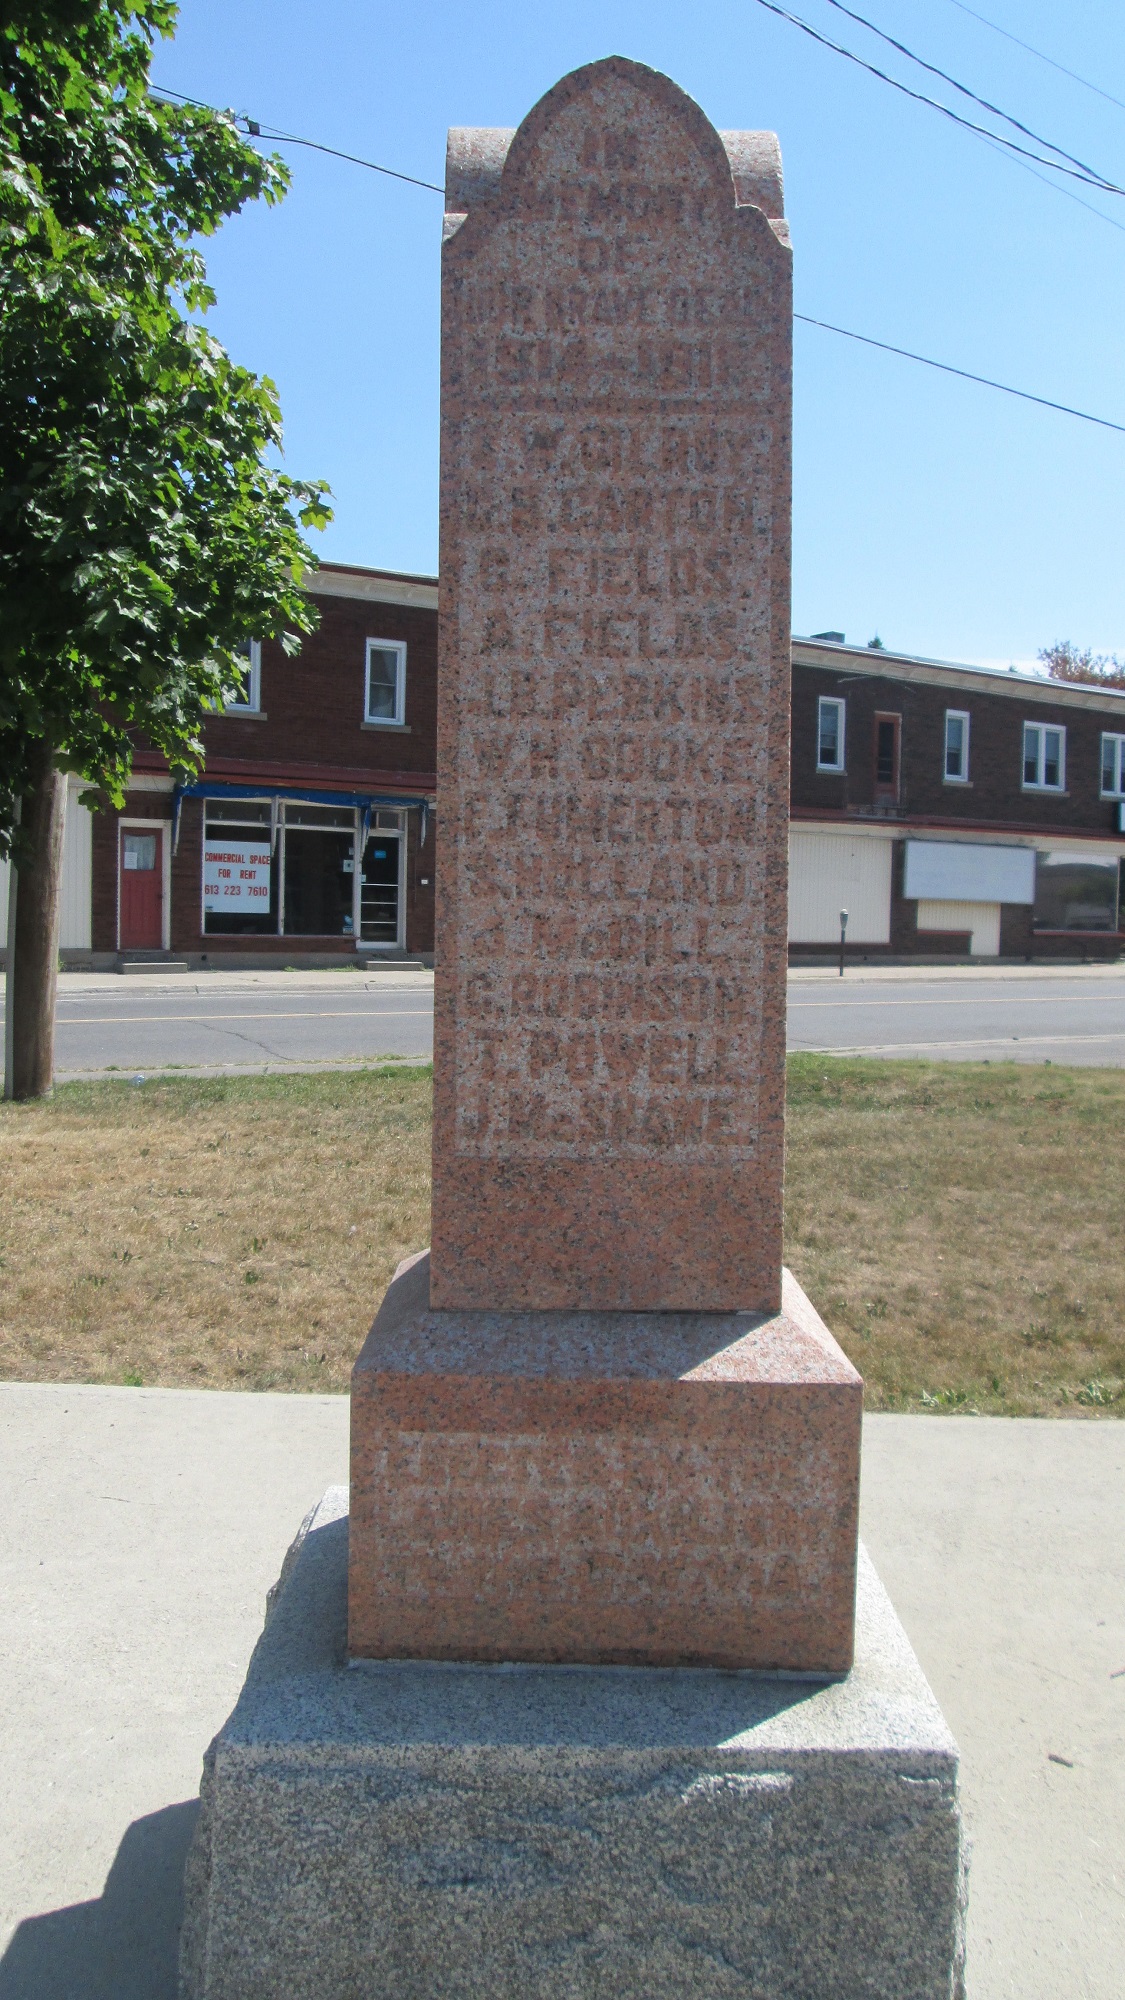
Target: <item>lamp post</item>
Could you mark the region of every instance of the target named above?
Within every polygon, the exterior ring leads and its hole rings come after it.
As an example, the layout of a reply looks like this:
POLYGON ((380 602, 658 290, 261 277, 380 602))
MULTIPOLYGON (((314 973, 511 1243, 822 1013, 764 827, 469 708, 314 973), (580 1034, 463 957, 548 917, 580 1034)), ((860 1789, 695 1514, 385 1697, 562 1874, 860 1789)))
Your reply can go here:
POLYGON ((844 972, 845 946, 846 931, 848 920, 848 912, 845 908, 840 910, 840 948, 839 973, 842 978, 844 972))

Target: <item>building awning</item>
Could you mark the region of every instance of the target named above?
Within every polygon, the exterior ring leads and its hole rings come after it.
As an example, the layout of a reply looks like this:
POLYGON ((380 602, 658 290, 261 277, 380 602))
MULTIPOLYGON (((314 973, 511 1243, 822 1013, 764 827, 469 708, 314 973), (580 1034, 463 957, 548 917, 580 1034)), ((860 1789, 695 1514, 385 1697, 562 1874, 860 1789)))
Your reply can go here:
POLYGON ((417 809, 420 814, 420 846, 426 843, 430 803, 416 794, 395 793, 391 791, 346 791, 317 789, 292 785, 237 783, 205 779, 175 785, 173 792, 172 815, 172 853, 177 851, 182 803, 184 798, 269 801, 271 805, 271 847, 275 844, 279 805, 285 802, 351 807, 360 810, 362 835, 365 842, 369 830, 372 812, 379 809, 417 809))

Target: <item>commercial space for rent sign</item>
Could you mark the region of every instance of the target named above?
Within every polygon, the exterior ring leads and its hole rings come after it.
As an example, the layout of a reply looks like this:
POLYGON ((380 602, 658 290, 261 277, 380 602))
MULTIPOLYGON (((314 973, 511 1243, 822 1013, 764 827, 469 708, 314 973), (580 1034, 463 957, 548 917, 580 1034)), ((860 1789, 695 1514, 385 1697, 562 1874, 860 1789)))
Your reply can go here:
POLYGON ((271 907, 270 848, 267 844, 206 840, 204 850, 203 895, 205 912, 214 913, 252 908, 266 913, 271 907))

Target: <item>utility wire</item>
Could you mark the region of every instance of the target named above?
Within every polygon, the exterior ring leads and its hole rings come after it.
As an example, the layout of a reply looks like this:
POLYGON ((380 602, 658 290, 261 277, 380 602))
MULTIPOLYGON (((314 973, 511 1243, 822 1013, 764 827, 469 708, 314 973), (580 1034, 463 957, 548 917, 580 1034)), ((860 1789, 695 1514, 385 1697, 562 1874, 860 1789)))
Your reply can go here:
MULTIPOLYGON (((975 102, 979 103, 983 108, 993 111, 1017 129, 1026 133, 1028 137, 1036 138, 1038 142, 1049 147, 1053 151, 1060 153, 1061 157, 1071 160, 1072 164, 1081 166, 1085 164, 1053 145, 1049 140, 1041 139, 1028 128, 1022 125, 1020 121, 1010 118, 997 107, 991 105, 988 100, 978 97, 946 73, 917 57, 903 44, 884 34, 864 17, 842 4, 842 0, 828 0, 828 4, 833 6, 861 25, 868 28, 891 46, 897 49, 921 67, 940 77, 975 102)), ((1125 225, 1079 196, 1073 190, 1050 178, 1031 163, 1029 159, 1019 157, 1014 153, 1004 151, 1002 138, 998 134, 997 137, 988 141, 995 150, 1045 185, 1053 189, 1115 229, 1125 234, 1125 225)), ((995 25, 986 21, 983 16, 975 15, 974 10, 963 7, 962 10, 974 14, 974 18, 981 20, 987 26, 995 25)), ((952 0, 953 5, 962 6, 962 0, 952 0)), ((1031 46, 1020 43, 1021 48, 1031 46)), ((1064 72, 1069 75, 1074 73, 1064 72)))
MULTIPOLYGON (((793 317, 800 322, 993 389, 1099 426, 1125 434, 1125 425, 1053 401, 859 333, 796 312, 793 317)), ((278 133, 245 116, 236 115, 238 122, 245 127, 249 136, 304 145, 403 182, 443 194, 441 187, 314 141, 278 133)), ((153 93, 208 111, 217 116, 226 116, 217 107, 160 86, 153 86, 153 93)), ((986 134, 992 144, 1001 145, 1006 143, 986 134)))
MULTIPOLYGON (((1068 154, 1062 154, 1062 149, 1056 147, 1049 141, 1041 139, 1018 121, 1010 118, 987 100, 978 97, 945 73, 912 54, 905 45, 884 34, 864 17, 842 4, 842 0, 828 0, 828 3, 847 15, 861 25, 868 28, 891 46, 899 50, 921 67, 940 77, 984 108, 991 110, 1018 129, 1027 133, 1029 137, 1037 138, 1039 143, 1046 145, 1080 167, 1084 164, 1068 154)), ((989 141, 995 150, 1045 185, 1068 198, 1110 226, 1125 234, 1125 225, 1076 194, 1072 189, 1064 186, 1040 171, 1026 159, 1019 158, 1013 154, 1004 152, 1002 139, 998 138, 989 141)), ((952 0, 952 4, 962 6, 962 0, 952 0)), ((984 21, 984 16, 974 15, 974 18, 984 21)), ((972 13, 974 11, 966 8, 962 10, 972 13)), ((984 22, 989 26, 994 24, 984 22)), ((1025 47, 1030 45, 1020 44, 1025 47)))
POLYGON ((865 17, 844 4, 844 0, 826 0, 830 6, 873 34, 880 40, 904 56, 918 67, 945 82, 960 94, 1024 135, 1105 185, 1107 178, 1098 171, 1033 130, 960 82, 948 73, 917 55, 903 43, 885 32, 865 17))
MULTIPOLYGON (((243 127, 248 136, 264 139, 270 143, 294 144, 321 152, 405 183, 443 194, 445 190, 440 186, 313 140, 281 132, 240 114, 230 113, 237 124, 243 127)), ((222 116, 218 108, 205 102, 172 90, 162 85, 152 85, 152 94, 222 116)))
MULTIPOLYGON (((283 134, 243 115, 230 113, 249 136, 263 138, 272 143, 291 143, 317 150, 392 178, 439 193, 444 193, 444 188, 324 144, 293 135, 283 134)), ((1040 173, 1026 161, 1003 151, 1006 142, 990 135, 983 135, 1005 157, 1011 158, 1044 185, 1065 196, 1105 223, 1125 233, 1125 226, 1057 182, 1040 173)), ((219 116, 224 115, 214 106, 161 85, 153 85, 153 93, 196 108, 208 110, 219 116)))
POLYGON ((1065 76, 1117 107, 1125 112, 1125 103, 1079 74, 1063 65, 1039 49, 1029 44, 966 4, 964 0, 949 0, 951 4, 964 13, 1065 76))
POLYGON ((913 352, 800 313, 794 313, 795 320, 922 364, 1013 396, 1115 431, 1125 435, 1125 425, 1062 404, 913 352))
POLYGON ((256 127, 247 121, 251 136, 260 136, 272 143, 293 144, 322 152, 406 183, 444 195, 444 188, 437 184, 431 183, 318 142, 288 134, 265 127, 256 127))
POLYGON ((851 50, 822 34, 809 23, 772 0, 757 0, 757 4, 796 27, 819 44, 843 57, 912 100, 934 109, 955 124, 1042 166, 1104 192, 1125 196, 1125 189, 1113 182, 1039 154, 962 116, 940 101, 917 91, 868 62, 851 50))
MULTIPOLYGON (((832 5, 900 51, 921 67, 940 77, 984 108, 992 111, 1019 130, 1026 132, 1029 137, 1039 138, 1017 120, 1010 118, 987 100, 978 97, 944 72, 918 58, 903 44, 886 35, 863 17, 842 4, 842 0, 828 0, 828 4, 832 5)), ((1001 135, 989 136, 986 141, 1003 157, 1007 158, 1042 183, 1071 200, 1108 225, 1125 233, 1125 225, 1076 194, 1073 190, 1050 178, 1032 165, 1029 157, 1020 157, 1015 151, 1005 151, 1005 142, 1001 135)), ((1041 139, 1037 142, 1047 146, 1080 168, 1083 163, 1064 153, 1050 141, 1041 139)), ((952 0, 952 4, 960 6, 962 0, 952 0)), ((983 20, 982 16, 974 17, 983 20)), ((1053 162, 1047 164, 1054 166, 1053 162)))
POLYGON ((987 141, 1005 162, 1028 174, 1055 193, 1073 202, 1107 225, 1125 234, 1125 223, 1108 214, 1076 193, 1073 189, 1049 177, 1027 161, 1005 151, 999 143, 987 141))

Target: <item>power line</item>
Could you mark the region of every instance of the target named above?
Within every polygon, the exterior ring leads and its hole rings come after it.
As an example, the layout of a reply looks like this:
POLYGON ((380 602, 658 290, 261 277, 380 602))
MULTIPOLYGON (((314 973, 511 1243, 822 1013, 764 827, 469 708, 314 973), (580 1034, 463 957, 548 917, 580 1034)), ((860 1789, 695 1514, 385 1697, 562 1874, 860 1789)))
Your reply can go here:
POLYGON ((940 101, 919 92, 868 62, 851 50, 822 34, 809 23, 772 0, 757 0, 757 4, 791 24, 822 46, 842 56, 868 73, 914 101, 934 109, 955 124, 1042 166, 1105 192, 1125 196, 1125 189, 1111 181, 1035 153, 1002 135, 997 134, 962 116, 940 101))
POLYGON ((967 15, 1062 74, 1125 112, 1125 103, 1051 57, 1041 50, 1029 44, 966 4, 964 0, 949 0, 951 4, 967 15))
MULTIPOLYGON (((1125 434, 1125 425, 1117 423, 914 352, 800 313, 795 313, 794 318, 801 322, 929 367, 1105 428, 1125 434)), ((282 134, 241 114, 225 114, 213 105, 160 86, 153 86, 154 93, 209 112, 216 116, 233 115, 251 137, 306 146, 405 183, 443 194, 443 188, 321 143, 291 135, 282 134)), ((995 135, 984 134, 991 144, 1001 146, 1007 144, 995 135)), ((1112 218, 1102 216, 1103 220, 1112 222, 1112 218)))
POLYGON ((1125 223, 1109 215, 1077 194, 1074 189, 1048 177, 1029 162, 1003 150, 999 143, 988 141, 1001 159, 1033 177, 1056 194, 1073 202, 1108 226, 1125 234, 1125 223))
MULTIPOLYGON (((311 139, 288 134, 262 124, 242 114, 230 113, 249 137, 266 139, 269 143, 294 144, 321 152, 405 183, 440 193, 445 192, 440 186, 311 139)), ((211 112, 218 116, 224 115, 218 108, 205 102, 158 85, 153 88, 166 98, 173 98, 184 104, 211 112)))
MULTIPOLYGON (((265 138, 271 143, 290 143, 317 150, 411 185, 444 194, 445 190, 439 186, 316 141, 282 133, 240 114, 232 115, 248 136, 265 138)), ((1044 185, 1071 200, 1108 225, 1125 233, 1125 226, 1057 182, 1040 173, 1028 161, 1002 153, 1001 157, 1009 157, 1044 185)), ((161 85, 150 86, 154 94, 222 116, 217 107, 161 85)), ((1004 141, 988 137, 995 150, 1002 150, 1004 141)))
POLYGON ((1099 426, 1125 434, 1125 425, 1074 408, 954 366, 800 313, 793 313, 796 320, 950 374, 1099 426))
POLYGON ((266 127, 258 127, 253 136, 261 136, 271 143, 292 144, 319 151, 409 184, 442 194, 445 190, 442 186, 422 180, 315 141, 276 131, 266 127))
POLYGON ((960 94, 1031 139, 1105 185, 1107 178, 1087 164, 1036 132, 935 65, 918 56, 904 44, 846 5, 843 0, 828 0, 828 4, 893 48, 921 69, 947 83, 960 94))
MULTIPOLYGON (((292 144, 321 152, 405 183, 443 194, 445 190, 440 186, 319 142, 279 131, 241 114, 231 113, 237 124, 244 128, 247 135, 273 143, 292 144)), ((218 108, 205 102, 172 90, 162 85, 153 85, 152 94, 221 116, 225 115, 218 108)))
MULTIPOLYGON (((1004 142, 1000 134, 987 139, 986 143, 992 144, 993 149, 1045 185, 1069 199, 1111 227, 1125 233, 1125 225, 1076 194, 1072 189, 1062 185, 1037 169, 1028 158, 1021 158, 1016 153, 1004 151, 1004 142)), ((901 43, 886 35, 863 17, 842 4, 842 0, 828 0, 829 4, 834 6, 854 20, 863 25, 925 69, 947 81, 964 94, 987 109, 991 110, 1018 129, 1027 132, 1029 137, 1038 137, 1017 120, 1010 118, 987 100, 978 97, 941 70, 917 57, 901 43)), ((1039 143, 1050 146, 1052 150, 1061 153, 1062 149, 1053 146, 1052 142, 1039 139, 1039 143)), ((1071 159, 1073 164, 1080 166, 1084 164, 1067 154, 1062 154, 1064 158, 1071 159)), ((962 6, 962 0, 952 0, 952 4, 962 6)), ((974 18, 984 21, 984 17, 974 14, 974 18)), ((966 8, 962 10, 972 13, 974 11, 966 8)), ((1030 46, 1020 43, 1021 48, 1030 46)), ((994 24, 985 22, 989 27, 994 24)))
MULTIPOLYGON (((828 4, 832 5, 897 49, 921 67, 949 82, 953 87, 980 104, 983 108, 991 110, 1018 129, 1035 138, 1039 137, 1017 120, 1010 118, 987 100, 978 97, 946 73, 913 54, 905 45, 886 35, 863 17, 842 4, 842 0, 828 0, 828 4)), ((1056 192, 1080 206, 1111 227, 1125 234, 1125 225, 1082 198, 1072 189, 1062 185, 1037 169, 1028 159, 1019 157, 1013 153, 1003 151, 1003 139, 999 135, 987 141, 999 154, 1056 192)), ((982 21, 987 26, 995 25, 984 20, 983 16, 976 15, 972 9, 962 8, 965 12, 973 13, 975 18, 982 21)), ((1049 141, 1040 139, 1039 143, 1050 146, 1051 150, 1062 153, 1062 149, 1056 147, 1049 141)), ((1071 160, 1073 164, 1081 166, 1082 162, 1075 160, 1070 154, 1061 154, 1066 158, 1071 160)), ((952 0, 952 4, 962 6, 962 0, 952 0)), ((1031 47, 1021 43, 1021 47, 1031 47)), ((1074 73, 1064 72, 1069 75, 1074 73)), ((1006 31, 996 30, 1002 33, 1006 31)))

